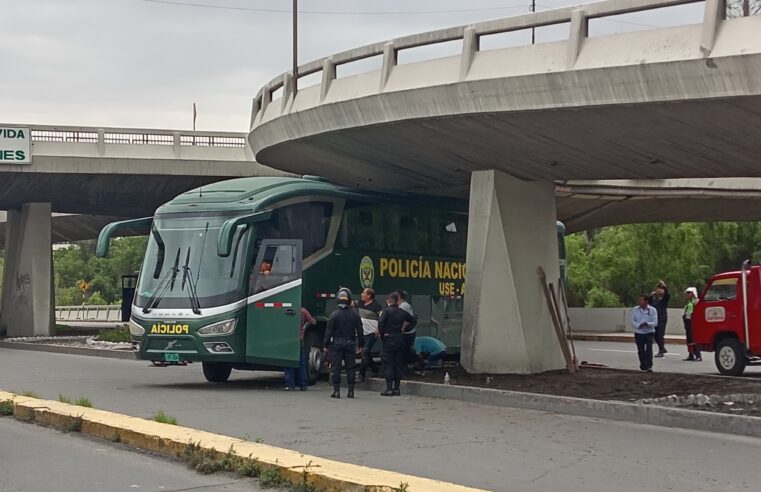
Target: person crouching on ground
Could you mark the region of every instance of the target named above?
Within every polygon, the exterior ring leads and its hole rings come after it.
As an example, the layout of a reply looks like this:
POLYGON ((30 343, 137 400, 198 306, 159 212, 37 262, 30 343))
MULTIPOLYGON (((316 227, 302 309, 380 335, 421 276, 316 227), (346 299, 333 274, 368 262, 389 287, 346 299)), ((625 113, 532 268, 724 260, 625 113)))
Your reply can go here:
POLYGON ((423 368, 427 369, 439 367, 446 354, 447 347, 442 341, 430 336, 422 336, 416 338, 414 343, 415 349, 423 364, 423 368))
POLYGON ((342 361, 344 363, 347 376, 348 388, 347 398, 354 399, 356 364, 356 355, 360 353, 364 344, 362 322, 358 312, 351 308, 351 292, 345 288, 340 288, 336 296, 338 307, 329 317, 325 334, 324 345, 326 351, 330 348, 331 362, 331 372, 333 388, 332 398, 340 398, 341 370, 342 361))
POLYGON ((284 370, 285 384, 285 391, 293 391, 297 385, 301 391, 307 390, 308 385, 308 381, 306 365, 306 352, 304 344, 304 333, 307 325, 316 325, 316 321, 311 314, 306 308, 301 307, 300 345, 299 368, 287 368, 284 370))
POLYGON ((703 361, 699 347, 694 343, 692 331, 692 316, 695 306, 698 301, 697 289, 694 287, 690 287, 685 290, 688 300, 684 308, 683 319, 684 326, 686 337, 686 342, 689 356, 684 361, 703 361))
POLYGON ((638 305, 633 308, 631 315, 631 325, 634 331, 640 364, 640 370, 650 372, 652 372, 653 360, 653 354, 652 349, 654 332, 658 324, 658 315, 656 309, 649 305, 649 296, 642 294, 639 298, 638 305))
POLYGON ((386 390, 380 394, 384 396, 399 396, 405 354, 408 348, 403 337, 404 328, 414 329, 416 322, 414 317, 398 306, 399 296, 396 292, 387 296, 387 307, 382 312, 379 319, 379 330, 383 345, 382 355, 386 381, 386 390))

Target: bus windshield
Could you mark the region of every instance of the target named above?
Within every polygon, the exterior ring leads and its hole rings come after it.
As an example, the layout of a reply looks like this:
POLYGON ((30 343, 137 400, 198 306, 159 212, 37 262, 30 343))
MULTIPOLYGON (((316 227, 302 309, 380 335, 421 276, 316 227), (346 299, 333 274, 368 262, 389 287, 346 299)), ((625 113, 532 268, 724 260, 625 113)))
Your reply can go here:
POLYGON ((218 257, 216 246, 220 229, 225 220, 241 214, 175 214, 159 215, 155 217, 136 291, 135 305, 144 308, 194 308, 195 297, 199 308, 218 306, 234 302, 242 299, 245 274, 245 265, 249 233, 248 229, 241 227, 234 233, 232 253, 227 257, 218 257))

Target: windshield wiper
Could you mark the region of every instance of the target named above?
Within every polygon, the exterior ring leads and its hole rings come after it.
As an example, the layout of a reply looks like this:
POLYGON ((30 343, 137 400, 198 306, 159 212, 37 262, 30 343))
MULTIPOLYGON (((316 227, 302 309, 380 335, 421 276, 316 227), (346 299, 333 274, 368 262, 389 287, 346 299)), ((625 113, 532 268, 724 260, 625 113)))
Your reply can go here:
POLYGON ((153 294, 149 299, 145 306, 142 308, 143 313, 149 313, 160 301, 167 288, 171 287, 171 291, 174 287, 174 283, 179 270, 178 266, 179 262, 180 248, 178 248, 175 260, 174 266, 169 270, 165 274, 162 278, 153 294))
POLYGON ((183 275, 181 289, 184 290, 187 282, 188 288, 188 295, 191 302, 192 310, 194 314, 201 314, 200 304, 192 277, 192 272, 189 263, 191 251, 191 247, 188 247, 186 258, 186 261, 183 267, 183 275))

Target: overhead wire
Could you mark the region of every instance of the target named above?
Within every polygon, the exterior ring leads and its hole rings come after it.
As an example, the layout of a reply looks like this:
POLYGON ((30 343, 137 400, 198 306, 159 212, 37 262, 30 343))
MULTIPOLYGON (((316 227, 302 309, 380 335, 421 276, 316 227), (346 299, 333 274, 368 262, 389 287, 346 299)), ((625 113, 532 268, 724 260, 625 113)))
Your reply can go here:
MULTIPOLYGON (((421 10, 372 11, 352 10, 299 10, 299 14, 314 15, 420 15, 439 14, 470 13, 494 11, 524 9, 526 4, 521 3, 520 5, 514 4, 497 7, 474 8, 468 9, 421 10)), ((258 12, 261 13, 273 13, 292 14, 291 9, 284 9, 251 7, 228 5, 218 5, 199 2, 194 2, 178 0, 141 0, 145 2, 177 6, 225 10, 258 12)))

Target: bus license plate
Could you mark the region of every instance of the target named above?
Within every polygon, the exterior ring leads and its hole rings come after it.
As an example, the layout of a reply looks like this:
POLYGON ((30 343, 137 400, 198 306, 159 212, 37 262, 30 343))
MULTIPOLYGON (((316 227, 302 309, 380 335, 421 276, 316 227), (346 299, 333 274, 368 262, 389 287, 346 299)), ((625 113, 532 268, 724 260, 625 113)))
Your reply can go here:
POLYGON ((164 356, 164 360, 167 362, 180 362, 180 357, 178 353, 165 353, 164 356))

